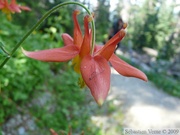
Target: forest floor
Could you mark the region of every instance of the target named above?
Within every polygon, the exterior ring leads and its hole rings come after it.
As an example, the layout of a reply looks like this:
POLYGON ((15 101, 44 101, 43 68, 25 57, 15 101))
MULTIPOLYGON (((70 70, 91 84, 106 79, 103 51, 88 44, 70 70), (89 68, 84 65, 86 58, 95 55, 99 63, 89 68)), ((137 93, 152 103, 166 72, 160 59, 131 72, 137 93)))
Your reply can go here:
POLYGON ((165 93, 160 89, 156 87, 150 82, 144 82, 138 79, 133 78, 129 78, 123 77, 119 75, 113 69, 112 78, 112 84, 111 82, 112 89, 110 95, 110 96, 114 96, 114 98, 119 98, 119 102, 121 103, 119 107, 122 111, 124 115, 123 125, 124 127, 139 128, 176 128, 180 127, 180 99, 177 98, 169 95, 165 93))

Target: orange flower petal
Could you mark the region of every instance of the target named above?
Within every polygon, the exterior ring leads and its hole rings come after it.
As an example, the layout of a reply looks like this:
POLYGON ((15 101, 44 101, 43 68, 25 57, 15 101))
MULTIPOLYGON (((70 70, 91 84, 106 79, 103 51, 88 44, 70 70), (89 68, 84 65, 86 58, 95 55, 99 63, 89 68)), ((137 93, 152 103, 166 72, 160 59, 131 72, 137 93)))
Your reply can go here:
POLYGON ((69 45, 73 45, 74 43, 73 44, 73 39, 69 34, 65 33, 63 33, 62 36, 63 41, 65 46, 69 45))
POLYGON ((98 53, 98 54, 102 56, 107 60, 109 60, 109 59, 114 52, 115 49, 117 44, 120 42, 125 35, 125 33, 124 29, 121 29, 118 33, 113 36, 105 45, 98 53))
POLYGON ((113 54, 110 59, 110 62, 116 71, 120 74, 124 76, 131 77, 139 78, 140 79, 146 81, 148 80, 147 77, 143 72, 136 68, 130 65, 122 60, 114 54, 113 54))
POLYGON ((21 11, 19 7, 19 5, 17 5, 16 0, 11 0, 11 3, 9 5, 10 10, 13 12, 15 12, 20 13, 21 11))
POLYGON ((26 6, 19 6, 20 9, 27 11, 31 11, 31 8, 30 8, 26 6))
POLYGON ((107 60, 100 56, 97 56, 93 57, 89 55, 88 55, 84 57, 81 63, 81 73, 84 80, 86 84, 89 88, 93 97, 94 97, 95 101, 100 105, 102 105, 108 94, 110 87, 110 68, 108 64, 107 60))
POLYGON ((89 28, 89 21, 90 17, 88 15, 84 17, 84 24, 85 34, 83 40, 82 47, 81 45, 80 57, 82 58, 86 55, 90 53, 90 40, 91 38, 89 28))
POLYGON ((78 16, 79 12, 78 10, 75 10, 73 13, 74 28, 74 38, 73 36, 74 40, 74 44, 78 46, 80 49, 83 39, 82 33, 77 19, 77 14, 78 16))
POLYGON ((76 46, 72 45, 74 46, 64 46, 66 47, 52 49, 39 51, 33 52, 27 51, 23 49, 22 50, 23 52, 26 56, 37 60, 49 62, 62 62, 70 60, 76 56, 79 52, 79 50, 76 46))
POLYGON ((0 2, 0 8, 1 10, 4 6, 4 4, 1 0, 0 2))

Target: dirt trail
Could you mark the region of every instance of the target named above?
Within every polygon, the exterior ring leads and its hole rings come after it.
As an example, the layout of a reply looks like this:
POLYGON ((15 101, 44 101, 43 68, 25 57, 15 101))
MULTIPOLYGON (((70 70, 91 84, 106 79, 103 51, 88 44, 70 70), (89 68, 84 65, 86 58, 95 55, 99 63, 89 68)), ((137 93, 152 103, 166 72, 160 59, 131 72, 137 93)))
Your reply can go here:
POLYGON ((123 127, 140 128, 180 128, 180 99, 171 96, 165 93, 161 90, 157 88, 150 82, 144 82, 138 79, 132 78, 123 77, 116 72, 116 71, 112 69, 111 84, 111 90, 110 94, 108 98, 113 99, 115 99, 117 103, 117 108, 119 107, 122 111, 124 115, 123 122, 123 127))

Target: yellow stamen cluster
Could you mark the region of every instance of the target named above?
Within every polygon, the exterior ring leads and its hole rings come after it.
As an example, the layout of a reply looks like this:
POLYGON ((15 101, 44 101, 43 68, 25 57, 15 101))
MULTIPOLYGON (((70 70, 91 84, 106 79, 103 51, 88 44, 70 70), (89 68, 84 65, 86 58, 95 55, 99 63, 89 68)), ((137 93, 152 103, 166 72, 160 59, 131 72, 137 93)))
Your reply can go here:
POLYGON ((123 25, 123 29, 125 29, 127 27, 127 23, 124 23, 123 25))

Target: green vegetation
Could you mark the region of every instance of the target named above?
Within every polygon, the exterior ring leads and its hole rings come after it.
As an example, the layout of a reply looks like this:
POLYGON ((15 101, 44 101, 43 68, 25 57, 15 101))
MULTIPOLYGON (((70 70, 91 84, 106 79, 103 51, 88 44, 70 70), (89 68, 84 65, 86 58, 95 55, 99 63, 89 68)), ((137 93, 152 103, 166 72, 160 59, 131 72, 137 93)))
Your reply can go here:
POLYGON ((161 73, 163 74, 153 73, 147 73, 149 72, 146 73, 150 81, 151 81, 157 86, 161 89, 170 94, 171 95, 175 96, 180 98, 180 92, 179 81, 167 76, 168 75, 161 73))

